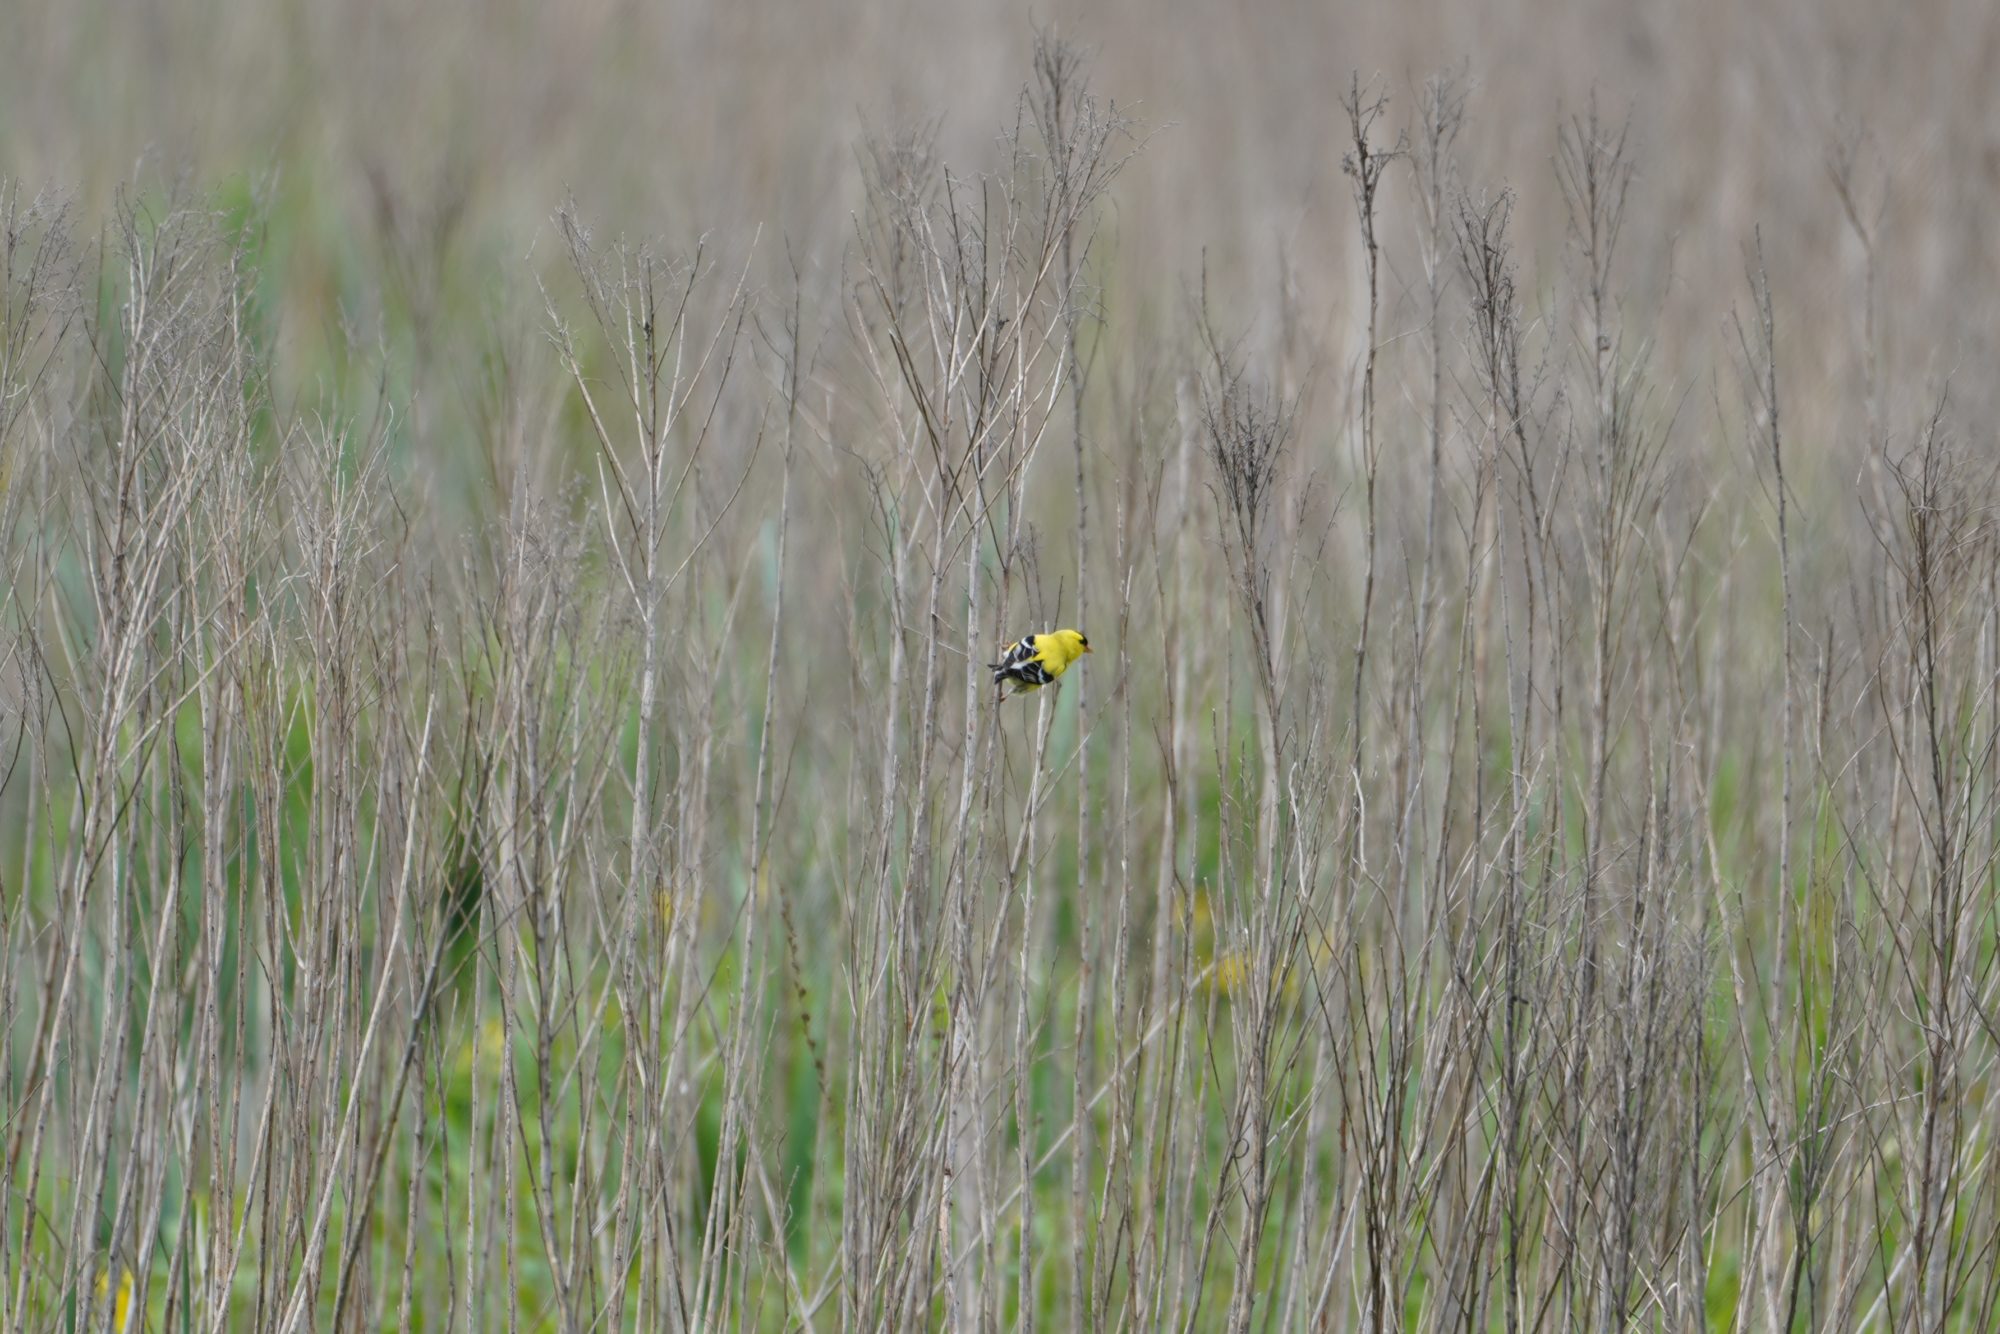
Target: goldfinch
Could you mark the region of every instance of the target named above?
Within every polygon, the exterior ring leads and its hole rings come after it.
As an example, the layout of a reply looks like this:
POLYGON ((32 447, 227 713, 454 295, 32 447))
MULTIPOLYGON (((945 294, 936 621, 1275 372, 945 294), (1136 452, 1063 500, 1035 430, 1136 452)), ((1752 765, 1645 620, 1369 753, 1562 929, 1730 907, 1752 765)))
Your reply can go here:
POLYGON ((1004 694, 1007 683, 1012 682, 1014 695, 1032 691, 1056 681, 1079 657, 1092 652, 1087 638, 1077 630, 1065 628, 1028 635, 1004 649, 999 662, 989 664, 995 684, 1001 686, 1004 694))

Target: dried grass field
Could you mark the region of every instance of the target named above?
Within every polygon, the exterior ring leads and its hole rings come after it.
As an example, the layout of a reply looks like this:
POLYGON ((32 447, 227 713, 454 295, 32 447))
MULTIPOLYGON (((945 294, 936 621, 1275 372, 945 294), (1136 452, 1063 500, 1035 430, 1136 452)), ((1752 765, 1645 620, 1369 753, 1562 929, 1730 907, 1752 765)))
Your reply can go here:
POLYGON ((1339 5, 773 5, 26 0, 0 52, 0 1330, 1992 1330, 2000 1324, 2000 533, 1999 10, 1959 3, 1339 5), (1096 649, 1053 688, 1000 701, 984 666, 1012 638, 1077 625, 1096 649))

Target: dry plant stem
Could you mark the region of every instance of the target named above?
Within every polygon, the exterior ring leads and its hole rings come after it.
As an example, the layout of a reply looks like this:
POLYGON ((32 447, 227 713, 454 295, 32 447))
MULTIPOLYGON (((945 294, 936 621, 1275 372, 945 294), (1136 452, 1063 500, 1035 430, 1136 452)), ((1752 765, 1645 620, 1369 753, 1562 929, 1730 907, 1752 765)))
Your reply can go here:
MULTIPOLYGON (((1613 664, 1612 625, 1618 609, 1619 544, 1623 536, 1620 494, 1630 444, 1620 402, 1618 334, 1613 325, 1612 269, 1632 170, 1625 157, 1625 130, 1613 132, 1599 122, 1594 98, 1586 114, 1571 120, 1559 135, 1557 165, 1569 209, 1570 239, 1578 254, 1584 367, 1593 406, 1594 485, 1597 523, 1591 552, 1595 589, 1587 831, 1579 1021, 1590 1024, 1599 970, 1595 895, 1604 848, 1604 795, 1609 773, 1613 664)), ((1577 1067, 1577 1079, 1587 1078, 1587 1067, 1577 1067)))
MULTIPOLYGON (((1759 235, 1754 252, 1750 281, 1754 310, 1755 344, 1738 322, 1737 341, 1743 360, 1750 419, 1761 426, 1760 451, 1769 457, 1783 605, 1782 649, 1781 786, 1779 810, 1775 945, 1766 969, 1768 990, 1762 1009, 1771 1044, 1782 1053, 1798 1049, 1800 1020, 1789 1000, 1787 969, 1797 897, 1792 866, 1793 760, 1796 741, 1796 676, 1793 641, 1795 620, 1789 535, 1789 511, 1777 383, 1775 321, 1759 235)), ((1784 1238, 1777 1226, 1777 1209, 1812 1177, 1809 1168, 1801 1174, 1775 1175, 1764 1190, 1760 1276, 1766 1306, 1765 1319, 1790 1325, 1799 1300, 1799 1285, 1810 1250, 1809 1240, 1797 1226, 1802 1218, 1795 1210, 1789 1283, 1779 1280, 1784 1238), (1780 1308, 1780 1283, 1786 1293, 1780 1308)), ((1787 1100, 1774 1102, 1766 1114, 1766 1152, 1774 1166, 1792 1159, 1793 1137, 1800 1133, 1787 1100)))
POLYGON ((1213 1193, 1197 1274, 1203 1273, 1222 1219, 1221 1204, 1231 1196, 1241 1197, 1240 1229, 1235 1231, 1236 1267, 1228 1319, 1231 1330, 1248 1329, 1257 1291, 1255 1258, 1261 1244, 1271 1192, 1267 1166, 1271 1089, 1272 1030, 1281 986, 1295 940, 1278 918, 1287 894, 1281 878, 1293 869, 1280 864, 1279 782, 1286 763, 1280 746, 1281 630, 1275 607, 1279 599, 1270 544, 1281 464, 1292 433, 1293 405, 1278 402, 1231 360, 1210 328, 1206 339, 1214 371, 1202 403, 1208 450, 1222 507, 1221 540, 1230 562, 1240 612, 1248 627, 1258 721, 1261 778, 1249 881, 1233 895, 1245 917, 1235 928, 1252 1001, 1232 1032, 1236 1082, 1227 1115, 1231 1146, 1213 1193))
MULTIPOLYGON (((1363 563, 1351 682, 1349 783, 1353 793, 1346 823, 1348 836, 1344 859, 1348 868, 1359 867, 1363 858, 1366 727, 1363 700, 1375 592, 1380 451, 1377 438, 1376 399, 1380 250, 1376 233, 1378 195, 1384 172, 1406 154, 1404 139, 1385 150, 1373 144, 1374 129, 1387 107, 1386 97, 1363 87, 1356 73, 1343 104, 1347 115, 1350 147, 1342 163, 1353 193, 1367 289, 1365 339, 1362 352, 1359 433, 1361 453, 1363 563)), ((1364 1316, 1374 1330, 1384 1329, 1390 1313, 1392 1276, 1399 1268, 1400 1227, 1394 1227, 1390 1215, 1399 1215, 1400 1112, 1378 1119, 1372 1101, 1390 1096, 1387 1089, 1364 1089, 1364 1141, 1368 1146, 1362 1169, 1367 1239, 1364 1316)), ((1350 998, 1357 1028, 1353 1050, 1374 1050, 1369 999, 1364 991, 1350 998)), ((1391 965, 1392 985, 1399 988, 1408 946, 1398 943, 1391 965)), ((1393 1079, 1404 1057, 1393 1046, 1386 1056, 1393 1079)), ((1392 887, 1400 920, 1405 888, 1400 882, 1392 887)), ((1360 895, 1359 885, 1344 892, 1349 904, 1360 895)), ((1364 1087, 1376 1074, 1372 1068, 1363 1074, 1364 1087)))
MULTIPOLYGON (((1075 1058, 1071 1088, 1071 1153, 1069 1202, 1070 1258, 1069 1313, 1071 1330, 1082 1331, 1087 1293, 1095 1288, 1086 1254, 1089 1231, 1086 1217, 1091 1153, 1090 1127, 1085 1110, 1085 1093, 1091 1081, 1096 1018, 1095 935, 1098 896, 1091 878, 1090 830, 1093 826, 1089 754, 1079 756, 1076 823, 1076 876, 1072 894, 1081 911, 1078 992, 1072 1042, 1075 1058)), ((1062 228, 1059 279, 1075 473, 1076 624, 1090 625, 1089 508, 1085 465, 1084 402, 1086 369, 1079 352, 1081 262, 1075 224, 1062 228)), ((1059 176, 1074 167, 1068 148, 1076 141, 1075 119, 1093 114, 1093 107, 1075 105, 1086 94, 1084 53, 1047 32, 1037 34, 1034 57, 1037 85, 1036 122, 1059 176)), ((1074 686, 1079 734, 1090 733, 1088 683, 1080 674, 1074 686)), ((1030 1269, 1023 1265, 1020 1307, 1023 1326, 1031 1322, 1030 1269)))
MULTIPOLYGON (((1557 170, 1567 207, 1581 313, 1577 336, 1584 379, 1591 405, 1592 499, 1585 563, 1591 582, 1592 666, 1588 696, 1589 756, 1584 812, 1586 848, 1578 926, 1578 987, 1565 1096, 1573 1111, 1562 1215, 1573 1223, 1585 1206, 1584 1126, 1580 1115, 1592 1073, 1600 961, 1600 884, 1604 877, 1606 796, 1610 765, 1615 649, 1612 638, 1625 590, 1621 584, 1630 457, 1636 448, 1623 391, 1618 334, 1613 325, 1613 268, 1631 170, 1625 158, 1625 134, 1600 125, 1594 98, 1585 114, 1571 119, 1558 134, 1557 170)), ((1564 1254, 1560 1281, 1575 1291, 1574 1256, 1564 1254)))
MULTIPOLYGON (((1372 143, 1374 127, 1386 110, 1387 98, 1363 87, 1356 73, 1343 107, 1348 115, 1351 147, 1342 165, 1351 182, 1361 240, 1367 295, 1365 337, 1362 354, 1359 424, 1363 496, 1363 535, 1364 557, 1358 624, 1353 651, 1351 719, 1351 773, 1356 789, 1356 807, 1351 811, 1349 826, 1355 839, 1360 837, 1361 756, 1365 740, 1361 704, 1374 596, 1379 452, 1376 431, 1375 386, 1378 333, 1380 251, 1376 235, 1377 197, 1385 170, 1406 154, 1402 139, 1385 151, 1372 143)), ((1358 854, 1358 843, 1349 849, 1350 861, 1358 854)))
MULTIPOLYGON (((1407 703, 1397 815, 1397 882, 1403 886, 1411 858, 1411 832, 1421 777, 1422 688, 1434 607, 1439 510, 1444 488, 1443 449, 1445 434, 1445 346, 1443 297, 1449 281, 1446 254, 1450 155, 1463 119, 1463 92, 1453 74, 1442 74, 1427 81, 1420 94, 1420 131, 1408 157, 1417 179, 1417 196, 1423 219, 1420 256, 1425 282, 1428 354, 1428 414, 1425 426, 1428 460, 1420 573, 1412 610, 1411 673, 1406 683, 1407 703)), ((1421 908, 1409 903, 1402 908, 1405 917, 1415 917, 1421 908)), ((1402 894, 1413 895, 1420 885, 1411 879, 1402 894)))

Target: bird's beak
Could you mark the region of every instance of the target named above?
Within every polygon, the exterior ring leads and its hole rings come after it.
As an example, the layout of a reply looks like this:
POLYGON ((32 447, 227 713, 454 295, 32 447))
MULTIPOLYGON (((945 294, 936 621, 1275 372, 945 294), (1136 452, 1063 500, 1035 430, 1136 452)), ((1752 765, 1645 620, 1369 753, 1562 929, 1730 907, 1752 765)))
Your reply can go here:
POLYGON ((1090 646, 1086 645, 1083 648, 1083 652, 1087 654, 1092 653, 1094 650, 1090 646))

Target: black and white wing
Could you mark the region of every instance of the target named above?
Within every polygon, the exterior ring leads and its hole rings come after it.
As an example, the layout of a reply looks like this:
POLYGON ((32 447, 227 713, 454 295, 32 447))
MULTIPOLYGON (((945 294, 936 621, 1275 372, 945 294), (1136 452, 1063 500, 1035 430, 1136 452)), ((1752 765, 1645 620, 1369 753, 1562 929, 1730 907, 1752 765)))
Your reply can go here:
POLYGON ((1020 689, 1034 689, 1050 683, 1055 679, 1040 659, 1035 635, 1030 635, 1008 646, 1003 652, 1000 661, 989 665, 994 674, 993 679, 996 685, 1011 681, 1020 689))

